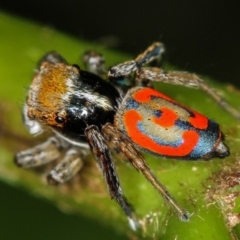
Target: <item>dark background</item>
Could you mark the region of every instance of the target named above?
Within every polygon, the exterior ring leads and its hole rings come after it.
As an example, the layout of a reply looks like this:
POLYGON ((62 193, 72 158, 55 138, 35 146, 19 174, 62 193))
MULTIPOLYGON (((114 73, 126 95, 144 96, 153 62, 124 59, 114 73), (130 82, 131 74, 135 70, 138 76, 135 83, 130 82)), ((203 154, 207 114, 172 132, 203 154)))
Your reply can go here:
POLYGON ((239 74, 240 59, 239 16, 240 6, 227 1, 205 0, 187 0, 183 1, 159 0, 145 1, 135 0, 109 1, 103 0, 99 1, 83 0, 43 0, 39 1, 27 0, 7 1, 0 1, 0 8, 38 22, 41 24, 51 26, 59 30, 70 33, 75 36, 95 41, 105 41, 110 36, 114 37, 110 44, 116 48, 125 50, 130 53, 137 54, 153 41, 163 41, 167 47, 167 60, 182 69, 210 76, 218 80, 233 83, 240 86, 239 74))

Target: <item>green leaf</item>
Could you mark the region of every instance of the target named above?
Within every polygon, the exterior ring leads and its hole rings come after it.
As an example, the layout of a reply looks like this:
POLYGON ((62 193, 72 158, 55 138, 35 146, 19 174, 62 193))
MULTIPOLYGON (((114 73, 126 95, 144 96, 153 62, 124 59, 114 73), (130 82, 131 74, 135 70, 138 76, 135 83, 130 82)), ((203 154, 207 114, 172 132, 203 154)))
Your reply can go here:
MULTIPOLYGON (((53 29, 0 13, 0 31, 1 35, 0 42, 0 124, 0 180, 8 184, 20 188, 34 195, 48 200, 65 212, 71 213, 91 219, 100 226, 104 226, 111 235, 115 233, 115 239, 119 236, 136 239, 146 237, 152 239, 215 239, 222 240, 231 239, 240 232, 237 225, 234 230, 229 224, 227 216, 239 208, 235 203, 236 197, 231 199, 232 209, 225 200, 230 193, 238 194, 237 183, 234 187, 228 181, 226 176, 233 175, 233 169, 238 169, 237 161, 239 160, 239 122, 223 110, 210 98, 200 91, 160 83, 156 85, 164 93, 217 121, 221 126, 226 136, 226 142, 231 151, 231 156, 223 160, 215 159, 207 162, 197 161, 179 161, 146 156, 148 164, 161 181, 182 206, 188 210, 192 215, 189 222, 181 222, 158 194, 142 176, 131 167, 117 160, 117 169, 125 194, 134 206, 143 226, 138 232, 134 232, 129 228, 126 218, 116 202, 110 200, 104 182, 92 156, 90 156, 83 171, 71 183, 56 187, 47 185, 45 179, 48 169, 28 170, 21 169, 14 165, 13 160, 14 153, 27 148, 42 140, 41 137, 33 137, 28 134, 21 121, 21 108, 26 95, 26 89, 29 85, 37 62, 44 53, 51 50, 55 50, 61 53, 70 63, 78 63, 82 53, 90 49, 94 49, 103 53, 109 66, 132 58, 129 55, 111 51, 101 46, 74 38, 58 32, 53 29), (223 182, 227 188, 221 187, 223 182)), ((218 83, 204 78, 212 86, 235 107, 239 106, 239 92, 231 86, 218 83)), ((167 65, 166 69, 173 69, 172 66, 167 65)))

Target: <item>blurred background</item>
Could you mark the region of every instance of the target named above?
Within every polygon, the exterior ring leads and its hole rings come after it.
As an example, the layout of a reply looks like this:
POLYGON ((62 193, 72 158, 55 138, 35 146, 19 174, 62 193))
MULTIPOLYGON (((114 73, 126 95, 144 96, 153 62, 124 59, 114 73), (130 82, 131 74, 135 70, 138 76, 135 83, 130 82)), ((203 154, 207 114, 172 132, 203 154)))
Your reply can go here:
POLYGON ((236 2, 233 5, 232 1, 198 0, 194 1, 190 0, 179 1, 169 0, 155 0, 145 1, 129 0, 113 1, 103 0, 99 1, 83 0, 43 0, 39 1, 23 0, 9 0, 0 2, 0 9, 4 10, 35 21, 43 25, 47 25, 80 38, 103 43, 107 45, 130 53, 137 54, 153 41, 160 41, 164 42, 167 48, 167 52, 166 57, 168 61, 184 70, 200 73, 214 78, 217 80, 233 83, 240 86, 239 76, 240 77, 239 67, 240 65, 240 42, 239 31, 240 15, 239 17, 240 4, 236 2))
MULTIPOLYGON (((145 1, 129 0, 116 1, 66 0, 43 0, 39 1, 25 0, 9 1, 0 1, 0 10, 37 22, 42 25, 51 27, 79 38, 101 43, 113 48, 125 51, 136 55, 154 41, 163 41, 167 47, 166 60, 183 70, 194 72, 209 76, 219 81, 230 83, 240 87, 240 63, 239 6, 228 1, 221 1, 207 0, 197 1, 188 0, 182 1, 160 0, 145 1)), ((59 211, 47 202, 35 198, 18 189, 14 189, 0 182, 0 239, 59 239, 105 239, 112 235, 116 240, 118 236, 89 220, 70 215, 65 215, 59 211), (24 211, 27 204, 28 212, 24 211)), ((123 240, 123 235, 118 237, 123 240)))

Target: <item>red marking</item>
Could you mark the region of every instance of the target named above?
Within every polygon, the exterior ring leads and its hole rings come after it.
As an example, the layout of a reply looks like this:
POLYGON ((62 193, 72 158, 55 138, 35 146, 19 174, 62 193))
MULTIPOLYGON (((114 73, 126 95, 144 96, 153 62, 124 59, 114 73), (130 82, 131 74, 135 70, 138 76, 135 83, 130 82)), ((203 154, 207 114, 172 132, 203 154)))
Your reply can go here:
POLYGON ((159 117, 153 117, 153 122, 163 127, 170 127, 176 124, 175 123, 175 122, 178 118, 177 114, 168 108, 162 108, 160 109, 161 113, 161 116, 159 117))
POLYGON ((183 143, 179 146, 178 147, 166 146, 161 145, 157 143, 153 140, 139 131, 137 127, 137 123, 143 119, 138 113, 137 111, 133 110, 128 110, 124 115, 124 120, 127 131, 127 133, 131 139, 133 141, 141 147, 155 153, 165 156, 178 157, 182 157, 186 156, 191 153, 191 152, 197 144, 199 137, 199 136, 196 131, 189 130, 184 132, 182 136, 183 143))
MULTIPOLYGON (((135 93, 133 97, 134 99, 140 103, 143 103, 151 101, 151 97, 159 97, 164 99, 168 101, 176 104, 181 108, 187 109, 188 111, 193 113, 194 115, 194 117, 189 117, 189 121, 192 125, 194 127, 200 129, 207 129, 208 125, 208 118, 201 114, 197 112, 192 110, 185 106, 180 104, 174 100, 167 96, 150 88, 143 88, 135 93)), ((173 119, 170 118, 170 122, 169 124, 170 126, 173 125, 173 119)), ((165 123, 166 125, 167 120, 168 119, 164 119, 165 121, 161 124, 160 125, 164 126, 165 123)), ((173 118, 173 114, 171 114, 169 113, 172 118, 173 118)), ((171 111, 170 109, 169 112, 171 111)))
POLYGON ((192 125, 196 128, 201 129, 207 129, 208 125, 208 120, 209 122, 208 118, 203 115, 196 112, 192 110, 189 111, 192 111, 195 115, 195 117, 190 117, 189 120, 192 125))
POLYGON ((150 88, 144 88, 138 91, 134 94, 133 98, 140 103, 141 103, 152 101, 151 100, 152 95, 154 97, 159 97, 172 102, 176 102, 175 101, 165 95, 150 88))

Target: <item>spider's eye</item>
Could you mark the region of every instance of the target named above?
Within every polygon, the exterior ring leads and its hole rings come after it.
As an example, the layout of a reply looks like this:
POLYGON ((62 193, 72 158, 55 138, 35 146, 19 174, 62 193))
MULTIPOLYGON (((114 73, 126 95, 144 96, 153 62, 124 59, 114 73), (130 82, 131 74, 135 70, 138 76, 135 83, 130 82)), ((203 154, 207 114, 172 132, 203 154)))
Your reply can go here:
POLYGON ((56 122, 60 124, 64 123, 65 121, 65 119, 63 117, 59 116, 58 115, 55 119, 56 122))

